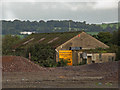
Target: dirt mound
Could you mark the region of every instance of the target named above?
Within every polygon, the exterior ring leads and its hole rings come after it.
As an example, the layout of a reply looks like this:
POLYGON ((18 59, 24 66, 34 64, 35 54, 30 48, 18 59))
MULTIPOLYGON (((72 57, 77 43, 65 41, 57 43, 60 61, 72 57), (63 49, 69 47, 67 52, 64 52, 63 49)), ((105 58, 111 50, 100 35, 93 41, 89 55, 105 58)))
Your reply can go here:
POLYGON ((19 56, 3 56, 2 59, 2 71, 5 72, 34 72, 42 70, 45 70, 45 68, 41 67, 40 66, 35 64, 29 60, 23 57, 19 56))
POLYGON ((80 74, 81 78, 83 76, 90 76, 92 77, 97 76, 101 76, 106 80, 118 80, 119 78, 120 72, 118 68, 120 67, 120 61, 109 62, 103 63, 96 63, 87 65, 86 63, 86 65, 74 66, 58 67, 46 68, 38 66, 40 65, 35 64, 27 59, 23 57, 17 56, 3 56, 2 58, 3 72, 32 72, 45 71, 47 73, 55 73, 55 75, 58 74, 58 75, 63 73, 64 75, 66 72, 66 76, 68 72, 72 74, 70 75, 78 74, 78 77, 80 74))

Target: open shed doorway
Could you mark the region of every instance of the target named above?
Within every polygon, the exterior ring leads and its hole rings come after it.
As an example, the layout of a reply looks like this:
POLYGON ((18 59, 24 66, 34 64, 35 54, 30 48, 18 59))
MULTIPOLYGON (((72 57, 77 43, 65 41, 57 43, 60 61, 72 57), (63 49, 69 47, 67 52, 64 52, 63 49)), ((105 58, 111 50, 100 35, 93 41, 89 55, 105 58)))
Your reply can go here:
POLYGON ((92 56, 87 56, 87 64, 91 64, 92 62, 92 56))

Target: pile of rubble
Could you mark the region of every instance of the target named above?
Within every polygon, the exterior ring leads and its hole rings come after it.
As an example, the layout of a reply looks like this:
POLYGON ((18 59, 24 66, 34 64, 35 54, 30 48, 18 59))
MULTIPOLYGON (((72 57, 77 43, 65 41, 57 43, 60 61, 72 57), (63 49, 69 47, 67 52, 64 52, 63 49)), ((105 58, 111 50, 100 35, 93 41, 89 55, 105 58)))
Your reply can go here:
POLYGON ((23 57, 19 56, 3 56, 2 59, 2 71, 5 72, 36 72, 41 70, 45 70, 45 68, 38 66, 40 65, 35 64, 31 61, 23 57))
POLYGON ((120 61, 109 62, 103 63, 95 63, 87 65, 86 63, 86 65, 74 66, 58 67, 47 68, 41 67, 40 66, 25 58, 20 56, 3 56, 2 59, 2 71, 5 72, 34 72, 45 71, 47 74, 48 72, 51 73, 59 74, 63 75, 61 74, 65 74, 67 75, 68 73, 74 76, 77 74, 77 75, 82 77, 83 75, 85 77, 89 76, 93 77, 96 76, 100 76, 101 78, 101 76, 106 80, 119 80, 120 72, 119 67, 120 69, 120 61))
POLYGON ((70 73, 70 71, 74 73, 79 72, 79 75, 82 76, 93 76, 91 77, 97 76, 101 76, 106 80, 120 80, 120 69, 119 71, 120 67, 120 61, 114 61, 112 62, 98 63, 89 64, 77 66, 73 66, 61 67, 56 68, 55 71, 56 69, 60 72, 61 71, 69 71, 70 73))

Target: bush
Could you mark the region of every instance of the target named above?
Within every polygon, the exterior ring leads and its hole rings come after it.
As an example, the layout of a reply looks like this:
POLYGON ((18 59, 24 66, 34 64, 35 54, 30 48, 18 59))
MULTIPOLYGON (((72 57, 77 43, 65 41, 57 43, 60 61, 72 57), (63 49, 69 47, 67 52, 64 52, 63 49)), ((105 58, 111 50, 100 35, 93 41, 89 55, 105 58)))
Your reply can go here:
POLYGON ((41 66, 48 67, 56 67, 57 65, 57 64, 54 60, 49 58, 49 59, 43 61, 39 61, 39 65, 41 66))
POLYGON ((60 61, 58 63, 56 62, 54 57, 55 55, 55 51, 52 47, 51 49, 51 46, 47 45, 35 44, 37 45, 32 46, 27 49, 26 57, 29 58, 29 52, 31 55, 31 60, 40 65, 40 66, 49 67, 54 67, 67 66, 68 61, 63 59, 60 59, 60 61))
POLYGON ((67 66, 68 61, 64 59, 60 59, 60 60, 57 64, 58 67, 63 66, 67 66))
POLYGON ((37 63, 42 66, 48 67, 52 67, 56 65, 55 59, 54 58, 55 54, 55 50, 49 46, 48 45, 44 45, 36 44, 35 45, 28 48, 27 50, 26 57, 29 58, 29 52, 31 56, 31 60, 37 63))
POLYGON ((9 35, 5 35, 2 39, 2 54, 5 55, 14 55, 15 53, 11 50, 13 50, 13 46, 21 40, 21 38, 19 36, 15 35, 16 36, 9 35))

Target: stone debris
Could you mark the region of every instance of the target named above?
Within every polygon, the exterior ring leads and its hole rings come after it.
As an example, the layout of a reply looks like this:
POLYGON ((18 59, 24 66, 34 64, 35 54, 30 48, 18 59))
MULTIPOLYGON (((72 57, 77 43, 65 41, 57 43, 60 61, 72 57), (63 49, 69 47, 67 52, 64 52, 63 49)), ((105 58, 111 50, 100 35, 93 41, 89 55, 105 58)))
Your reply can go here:
POLYGON ((120 64, 120 61, 109 62, 103 63, 95 63, 87 65, 86 63, 86 65, 74 66, 57 67, 50 68, 48 67, 42 67, 23 57, 19 56, 3 56, 2 59, 2 66, 3 64, 2 71, 5 72, 39 72, 43 71, 43 72, 48 74, 53 73, 58 76, 58 77, 62 79, 66 79, 70 77, 73 77, 73 80, 75 77, 76 81, 79 77, 80 80, 84 79, 88 80, 86 79, 93 80, 91 79, 96 80, 110 80, 115 81, 119 79, 120 72, 118 68, 119 68, 120 64))

